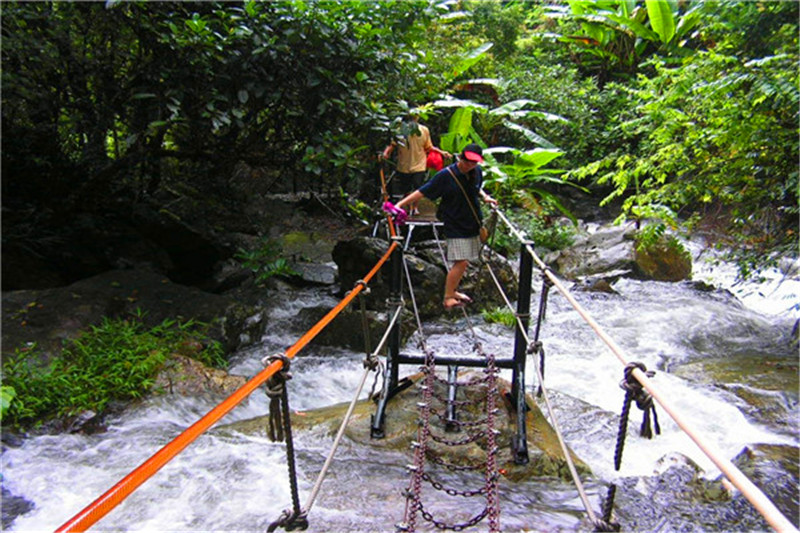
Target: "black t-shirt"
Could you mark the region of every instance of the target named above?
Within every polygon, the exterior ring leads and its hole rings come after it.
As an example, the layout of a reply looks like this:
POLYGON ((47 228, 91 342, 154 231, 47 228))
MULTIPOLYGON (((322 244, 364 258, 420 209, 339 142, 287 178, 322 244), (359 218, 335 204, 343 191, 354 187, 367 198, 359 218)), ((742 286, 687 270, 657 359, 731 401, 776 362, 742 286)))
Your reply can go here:
POLYGON ((479 199, 479 192, 482 186, 482 169, 478 166, 468 175, 463 174, 458 170, 458 165, 454 163, 438 172, 433 178, 420 187, 419 191, 427 198, 431 200, 441 199, 437 215, 444 224, 444 232, 447 238, 464 238, 473 237, 479 234, 480 224, 476 217, 481 218, 479 199), (469 195, 475 212, 470 208, 464 193, 454 179, 458 179, 467 195, 469 195), (452 170, 455 177, 447 169, 452 170))

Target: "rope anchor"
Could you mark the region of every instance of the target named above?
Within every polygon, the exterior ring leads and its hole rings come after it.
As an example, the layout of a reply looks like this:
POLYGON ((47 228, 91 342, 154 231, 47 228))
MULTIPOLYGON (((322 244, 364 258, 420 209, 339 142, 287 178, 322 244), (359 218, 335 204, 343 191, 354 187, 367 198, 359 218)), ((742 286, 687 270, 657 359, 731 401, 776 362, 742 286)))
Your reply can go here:
MULTIPOLYGON (((633 362, 626 365, 623 379, 620 383, 620 388, 625 391, 625 397, 621 413, 614 458, 615 470, 620 471, 622 457, 627 430, 629 414, 631 403, 635 402, 638 408, 643 411, 643 419, 640 429, 640 435, 648 439, 654 437, 651 428, 650 415, 652 411, 653 423, 656 434, 660 434, 660 428, 652 396, 643 387, 633 374, 633 369, 638 369, 645 373, 647 377, 653 377, 656 372, 647 370, 644 364, 637 362, 633 362)), ((597 522, 595 531, 619 531, 620 525, 611 520, 615 495, 617 487, 613 482, 609 487, 603 509, 603 519, 597 522)))
POLYGON ((277 361, 282 361, 282 369, 270 377, 265 384, 266 393, 270 400, 268 423, 268 436, 273 441, 283 441, 285 435, 287 461, 292 501, 292 509, 285 509, 279 518, 268 526, 267 532, 273 532, 279 527, 283 527, 286 531, 303 530, 308 528, 307 512, 300 509, 294 449, 291 426, 291 421, 286 382, 291 379, 291 375, 288 371, 290 366, 290 360, 286 354, 281 353, 265 357, 262 362, 266 367, 277 361))

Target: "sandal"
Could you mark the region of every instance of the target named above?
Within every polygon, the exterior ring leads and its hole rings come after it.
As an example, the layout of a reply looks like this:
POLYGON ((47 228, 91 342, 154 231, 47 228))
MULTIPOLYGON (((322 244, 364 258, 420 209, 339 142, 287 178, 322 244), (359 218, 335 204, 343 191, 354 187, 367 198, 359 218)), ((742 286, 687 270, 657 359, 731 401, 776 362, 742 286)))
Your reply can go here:
POLYGON ((451 296, 444 299, 443 305, 446 310, 456 309, 457 308, 464 307, 466 304, 462 300, 455 296, 451 296), (448 306, 448 302, 456 302, 449 305, 448 306))

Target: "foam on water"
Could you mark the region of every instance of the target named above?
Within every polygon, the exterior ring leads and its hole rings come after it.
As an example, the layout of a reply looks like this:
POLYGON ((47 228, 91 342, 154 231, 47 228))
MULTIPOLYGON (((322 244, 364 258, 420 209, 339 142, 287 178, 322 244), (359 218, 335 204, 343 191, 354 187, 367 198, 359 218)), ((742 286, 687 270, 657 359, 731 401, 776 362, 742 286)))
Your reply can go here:
MULTIPOLYGON (((729 459, 747 443, 797 441, 751 422, 737 409, 738 401, 724 390, 692 383, 668 372, 672 364, 751 349, 777 350, 790 327, 800 292, 795 278, 758 289, 733 282, 727 270, 698 268, 697 273, 740 296, 743 306, 720 293, 701 293, 686 285, 622 280, 615 285, 618 295, 579 293, 575 296, 631 359, 657 371, 654 381, 694 427, 729 459)), ((290 505, 284 446, 260 436, 245 436, 214 428, 187 448, 96 526, 103 530, 236 531, 262 530, 290 505)), ((5 488, 35 504, 34 509, 14 522, 11 531, 53 531, 211 409, 223 398, 209 396, 196 398, 163 397, 151 399, 111 420, 108 432, 95 435, 64 435, 29 438, 18 448, 7 448, 1 456, 5 488)), ((601 479, 652 474, 663 456, 676 452, 687 455, 713 476, 717 470, 662 409, 658 412, 663 434, 654 439, 628 438, 621 473, 613 472, 614 424, 623 402, 621 364, 556 291, 551 291, 547 319, 540 334, 547 353, 545 382, 556 401, 559 418, 569 427, 569 417, 579 417, 583 426, 568 428, 568 443, 601 479)), ((404 502, 399 492, 408 481, 404 466, 411 454, 365 450, 345 443, 314 509, 311 530, 391 530, 402 518, 404 502)), ((361 377, 363 354, 337 349, 315 347, 304 350, 292 363, 290 402, 293 410, 304 410, 350 400, 361 377)), ((558 485, 500 488, 509 528, 524 528, 534 524, 554 530, 573 530, 581 517, 581 507, 571 486, 558 485)), ((302 333, 291 319, 305 307, 336 304, 331 297, 309 289, 269 310, 268 331, 261 344, 236 355, 231 373, 252 376, 262 369, 261 357, 287 349, 302 333)), ((303 504, 331 445, 331 437, 303 433, 296 435, 301 497, 303 504)), ((442 353, 470 353, 471 341, 464 340, 464 323, 427 325, 429 347, 442 353)), ((514 332, 497 325, 481 325, 475 329, 485 349, 503 357, 512 355, 514 332)), ((264 394, 258 391, 223 419, 223 423, 265 415, 269 406, 264 394)), ((529 390, 535 390, 535 370, 530 360, 526 371, 529 390)), ((640 411, 632 410, 630 436, 641 421, 640 411)), ((401 368, 402 375, 418 370, 410 366, 401 368)), ((538 292, 531 303, 535 318, 538 292)), ((596 505, 598 488, 589 492, 596 505)), ((417 352, 413 338, 406 349, 417 352)))

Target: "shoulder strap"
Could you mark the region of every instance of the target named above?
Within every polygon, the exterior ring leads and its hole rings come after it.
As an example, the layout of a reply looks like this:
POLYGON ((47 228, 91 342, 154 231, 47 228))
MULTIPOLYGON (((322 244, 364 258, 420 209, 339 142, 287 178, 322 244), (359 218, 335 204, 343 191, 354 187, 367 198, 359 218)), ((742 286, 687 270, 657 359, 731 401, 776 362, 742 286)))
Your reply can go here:
POLYGON ((456 177, 450 165, 446 168, 453 178, 456 183, 459 187, 464 195, 468 205, 470 208, 479 226, 481 225, 481 221, 476 211, 475 207, 467 194, 467 193, 460 181, 456 177))

